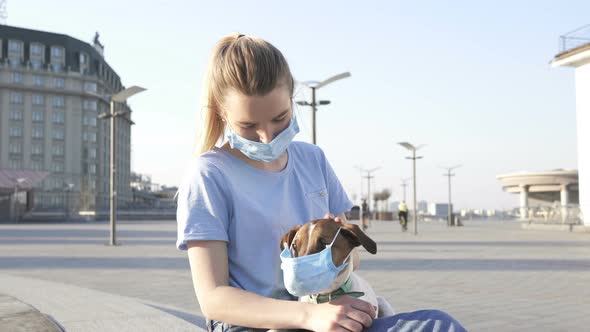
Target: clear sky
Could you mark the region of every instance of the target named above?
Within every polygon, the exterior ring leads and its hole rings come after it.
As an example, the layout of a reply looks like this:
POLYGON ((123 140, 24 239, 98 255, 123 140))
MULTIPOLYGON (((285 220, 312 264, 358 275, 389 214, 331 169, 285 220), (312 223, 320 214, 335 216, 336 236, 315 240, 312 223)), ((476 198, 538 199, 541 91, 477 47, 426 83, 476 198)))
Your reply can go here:
MULTIPOLYGON (((425 157, 418 162, 418 199, 439 202, 447 201, 447 181, 440 166, 463 164, 453 179, 453 200, 456 208, 510 208, 518 205, 518 197, 502 191, 495 175, 524 170, 577 169, 575 114, 574 71, 567 68, 551 68, 549 63, 558 51, 558 36, 589 23, 590 1, 284 1, 56 1, 10 0, 7 6, 9 25, 66 34, 90 43, 97 30, 105 47, 105 59, 119 73, 125 86, 140 85, 149 90, 130 99, 135 125, 132 129, 132 170, 151 175, 156 183, 176 186, 193 151, 198 122, 201 85, 210 48, 224 35, 236 32, 257 36, 270 41, 284 53, 297 80, 321 80, 344 71, 350 71, 353 76, 318 90, 318 98, 330 100, 331 104, 320 108, 317 118, 318 145, 322 147, 349 194, 359 196, 360 176, 355 164, 366 168, 381 167, 376 173, 372 188, 393 190, 393 200, 401 197, 400 179, 411 176, 411 161, 404 159, 408 153, 395 142, 405 141, 426 145, 419 154, 425 157)), ((302 130, 296 139, 311 142, 311 111, 306 108, 298 108, 302 130)), ((310 99, 310 94, 302 87, 296 99, 310 99)))

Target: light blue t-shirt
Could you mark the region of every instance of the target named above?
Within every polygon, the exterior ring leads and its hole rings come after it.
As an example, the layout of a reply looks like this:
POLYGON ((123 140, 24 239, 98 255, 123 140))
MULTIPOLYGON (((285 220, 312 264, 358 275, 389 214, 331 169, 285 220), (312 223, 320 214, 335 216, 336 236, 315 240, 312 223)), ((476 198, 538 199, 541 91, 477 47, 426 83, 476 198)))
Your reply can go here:
POLYGON ((270 172, 254 168, 228 152, 220 149, 210 151, 193 160, 179 189, 177 215, 178 232, 177 249, 187 250, 187 240, 218 240, 228 242, 229 285, 268 297, 283 299, 294 298, 285 290, 280 265, 280 238, 294 226, 322 218, 328 213, 338 215, 350 209, 352 205, 321 149, 314 145, 301 142, 292 142, 288 148, 288 164, 281 172, 270 172))

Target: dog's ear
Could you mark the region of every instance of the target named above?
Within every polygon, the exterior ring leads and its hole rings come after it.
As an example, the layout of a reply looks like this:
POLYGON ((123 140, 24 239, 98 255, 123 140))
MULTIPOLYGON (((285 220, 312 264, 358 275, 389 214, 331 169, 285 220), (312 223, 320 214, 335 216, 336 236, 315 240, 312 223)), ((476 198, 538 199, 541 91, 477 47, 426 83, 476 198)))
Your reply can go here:
POLYGON ((360 229, 358 225, 354 224, 343 224, 341 233, 342 233, 344 237, 348 239, 355 247, 362 245, 369 253, 373 254, 377 254, 377 246, 375 242, 370 238, 360 229))
POLYGON ((297 232, 301 227, 301 225, 298 225, 293 228, 281 238, 280 243, 280 249, 283 250, 287 247, 290 247, 291 243, 293 240, 297 232))

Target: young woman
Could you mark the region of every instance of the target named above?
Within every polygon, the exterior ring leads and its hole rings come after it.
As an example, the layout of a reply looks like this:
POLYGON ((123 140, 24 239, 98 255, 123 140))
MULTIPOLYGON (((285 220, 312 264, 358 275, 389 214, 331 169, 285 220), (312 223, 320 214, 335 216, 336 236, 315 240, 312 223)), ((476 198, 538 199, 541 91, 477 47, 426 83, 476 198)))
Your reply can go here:
POLYGON ((179 189, 177 218, 178 224, 178 249, 187 250, 196 294, 210 331, 252 331, 274 329, 305 329, 315 331, 361 331, 372 324, 375 311, 371 305, 354 297, 344 296, 325 304, 298 303, 285 289, 282 277, 279 242, 282 235, 296 225, 333 214, 341 217, 352 205, 321 149, 314 145, 291 141, 299 129, 293 110, 294 81, 287 63, 280 51, 264 40, 244 35, 233 35, 221 39, 213 50, 207 74, 203 126, 200 132, 199 156, 194 159, 179 189))

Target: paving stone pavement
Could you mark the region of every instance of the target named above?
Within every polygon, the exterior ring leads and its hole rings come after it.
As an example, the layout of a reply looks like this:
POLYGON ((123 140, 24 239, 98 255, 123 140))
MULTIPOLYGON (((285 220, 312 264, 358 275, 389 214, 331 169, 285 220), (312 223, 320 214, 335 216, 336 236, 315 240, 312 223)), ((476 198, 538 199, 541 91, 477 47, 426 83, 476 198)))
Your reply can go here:
MULTIPOLYGON (((439 222, 419 223, 419 234, 402 233, 397 222, 373 221, 367 233, 378 243, 378 254, 374 255, 361 251, 361 267, 358 272, 372 284, 378 294, 387 298, 398 312, 432 308, 443 310, 453 315, 470 331, 569 331, 590 330, 590 233, 522 230, 516 221, 464 221, 465 227, 450 228, 439 222)), ((37 308, 57 321, 68 331, 81 330, 84 311, 78 307, 76 320, 46 303, 48 299, 27 285, 39 285, 46 290, 59 289, 63 293, 82 294, 87 299, 112 299, 122 307, 131 306, 142 313, 133 319, 133 310, 128 310, 125 320, 138 322, 148 315, 154 319, 159 314, 160 325, 152 323, 153 331, 169 326, 169 330, 188 330, 205 324, 194 295, 186 253, 175 250, 176 226, 174 221, 123 221, 118 223, 117 236, 122 245, 116 247, 106 246, 109 236, 109 226, 107 222, 32 224, 0 224, 0 291, 37 308)), ((114 326, 95 321, 83 327, 95 326, 96 331, 106 331, 114 326)), ((114 305, 107 309, 114 313, 119 309, 114 305)))

